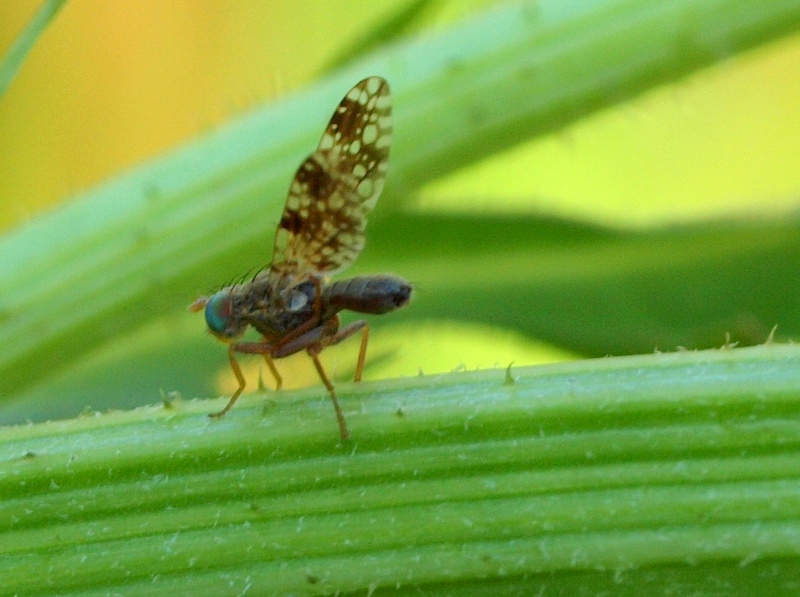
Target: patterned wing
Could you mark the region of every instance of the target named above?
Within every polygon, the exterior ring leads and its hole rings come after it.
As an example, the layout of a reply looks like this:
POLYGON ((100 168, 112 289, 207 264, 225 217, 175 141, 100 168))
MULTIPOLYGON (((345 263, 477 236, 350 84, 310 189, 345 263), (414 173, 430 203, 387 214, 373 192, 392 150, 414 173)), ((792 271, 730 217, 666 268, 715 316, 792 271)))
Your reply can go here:
POLYGON ((316 150, 301 164, 292 182, 286 204, 276 234, 270 280, 276 284, 281 280, 334 273, 343 270, 354 261, 364 246, 364 233, 367 215, 374 206, 384 186, 392 135, 391 98, 388 83, 380 77, 371 77, 361 81, 348 92, 335 111, 316 150))

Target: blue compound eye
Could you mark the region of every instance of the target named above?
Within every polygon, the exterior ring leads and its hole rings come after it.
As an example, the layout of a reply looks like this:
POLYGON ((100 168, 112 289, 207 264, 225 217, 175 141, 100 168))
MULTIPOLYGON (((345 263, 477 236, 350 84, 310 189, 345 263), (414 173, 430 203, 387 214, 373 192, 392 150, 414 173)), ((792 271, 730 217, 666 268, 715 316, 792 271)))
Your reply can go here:
POLYGON ((205 315, 207 324, 210 330, 216 334, 223 335, 227 327, 232 314, 232 298, 229 291, 223 290, 213 295, 208 301, 205 308, 205 315))

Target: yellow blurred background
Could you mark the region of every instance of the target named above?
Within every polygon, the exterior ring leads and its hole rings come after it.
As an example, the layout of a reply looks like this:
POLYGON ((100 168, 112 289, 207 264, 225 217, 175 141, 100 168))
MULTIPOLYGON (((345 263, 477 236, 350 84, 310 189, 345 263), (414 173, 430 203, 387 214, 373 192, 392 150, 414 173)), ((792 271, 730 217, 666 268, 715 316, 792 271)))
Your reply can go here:
MULTIPOLYGON (((400 0, 377 2, 354 0, 344 3, 281 0, 236 2, 183 0, 164 2, 78 0, 68 3, 40 39, 0 103, 0 230, 12 227, 70 195, 195 136, 247 109, 293 90, 312 80, 336 54, 407 2, 400 0)), ((432 185, 419 199, 424 208, 546 212, 618 223, 648 223, 722 214, 794 208, 800 195, 800 109, 800 39, 796 36, 736 58, 682 82, 586 120, 561 133, 520 146, 432 185), (463 195, 488 199, 464 204, 463 195)), ((0 3, 0 47, 4 52, 40 4, 38 0, 0 3)), ((484 2, 440 2, 427 22, 463 18, 484 2)))
MULTIPOLYGON (((0 195, 3 199, 0 223, 6 229, 71 194, 197 135, 243 111, 297 88, 314 76, 350 39, 395 8, 398 2, 350 1, 345 10, 334 2, 252 1, 235 2, 183 0, 160 2, 79 0, 67 3, 29 55, 20 72, 0 102, 0 195)), ((40 0, 0 3, 0 48, 6 49, 40 4, 40 0)))

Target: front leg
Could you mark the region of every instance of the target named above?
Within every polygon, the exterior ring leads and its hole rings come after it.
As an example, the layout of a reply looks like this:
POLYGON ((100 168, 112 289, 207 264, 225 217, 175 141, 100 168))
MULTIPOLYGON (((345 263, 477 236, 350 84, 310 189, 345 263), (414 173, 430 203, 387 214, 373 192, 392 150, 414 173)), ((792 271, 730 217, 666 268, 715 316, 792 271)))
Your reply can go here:
POLYGON ((233 406, 245 388, 246 386, 246 381, 239 365, 235 357, 235 352, 251 354, 262 354, 268 366, 276 381, 276 390, 280 390, 282 386, 282 379, 273 362, 271 353, 272 349, 271 345, 265 342, 237 342, 229 344, 229 361, 233 372, 238 382, 239 386, 230 399, 224 408, 220 411, 209 415, 212 418, 219 418, 225 415, 233 406))

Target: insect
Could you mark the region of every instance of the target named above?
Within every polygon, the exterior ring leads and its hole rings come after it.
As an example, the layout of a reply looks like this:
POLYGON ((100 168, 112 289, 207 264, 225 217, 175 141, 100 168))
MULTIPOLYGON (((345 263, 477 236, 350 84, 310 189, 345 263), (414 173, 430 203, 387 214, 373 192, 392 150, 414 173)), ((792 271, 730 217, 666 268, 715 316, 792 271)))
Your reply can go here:
POLYGON ((339 312, 345 310, 369 314, 382 314, 407 305, 413 288, 405 279, 389 274, 359 276, 330 283, 327 278, 351 265, 363 248, 366 217, 374 206, 384 186, 392 137, 391 97, 388 82, 374 75, 359 82, 343 98, 330 120, 316 150, 302 162, 293 179, 275 237, 272 262, 269 267, 255 275, 251 281, 227 286, 211 296, 199 298, 188 307, 196 312, 204 309, 207 326, 213 335, 227 343, 230 365, 239 385, 225 407, 210 417, 221 417, 231 409, 245 387, 246 382, 236 358, 237 353, 262 355, 276 382, 276 390, 282 387, 282 379, 273 361, 304 350, 308 353, 333 402, 342 440, 349 440, 349 432, 333 386, 319 359, 320 351, 361 331, 361 343, 354 379, 360 382, 365 362, 369 328, 365 320, 357 320, 341 328, 339 312), (257 341, 239 340, 250 325, 263 337, 257 341))

